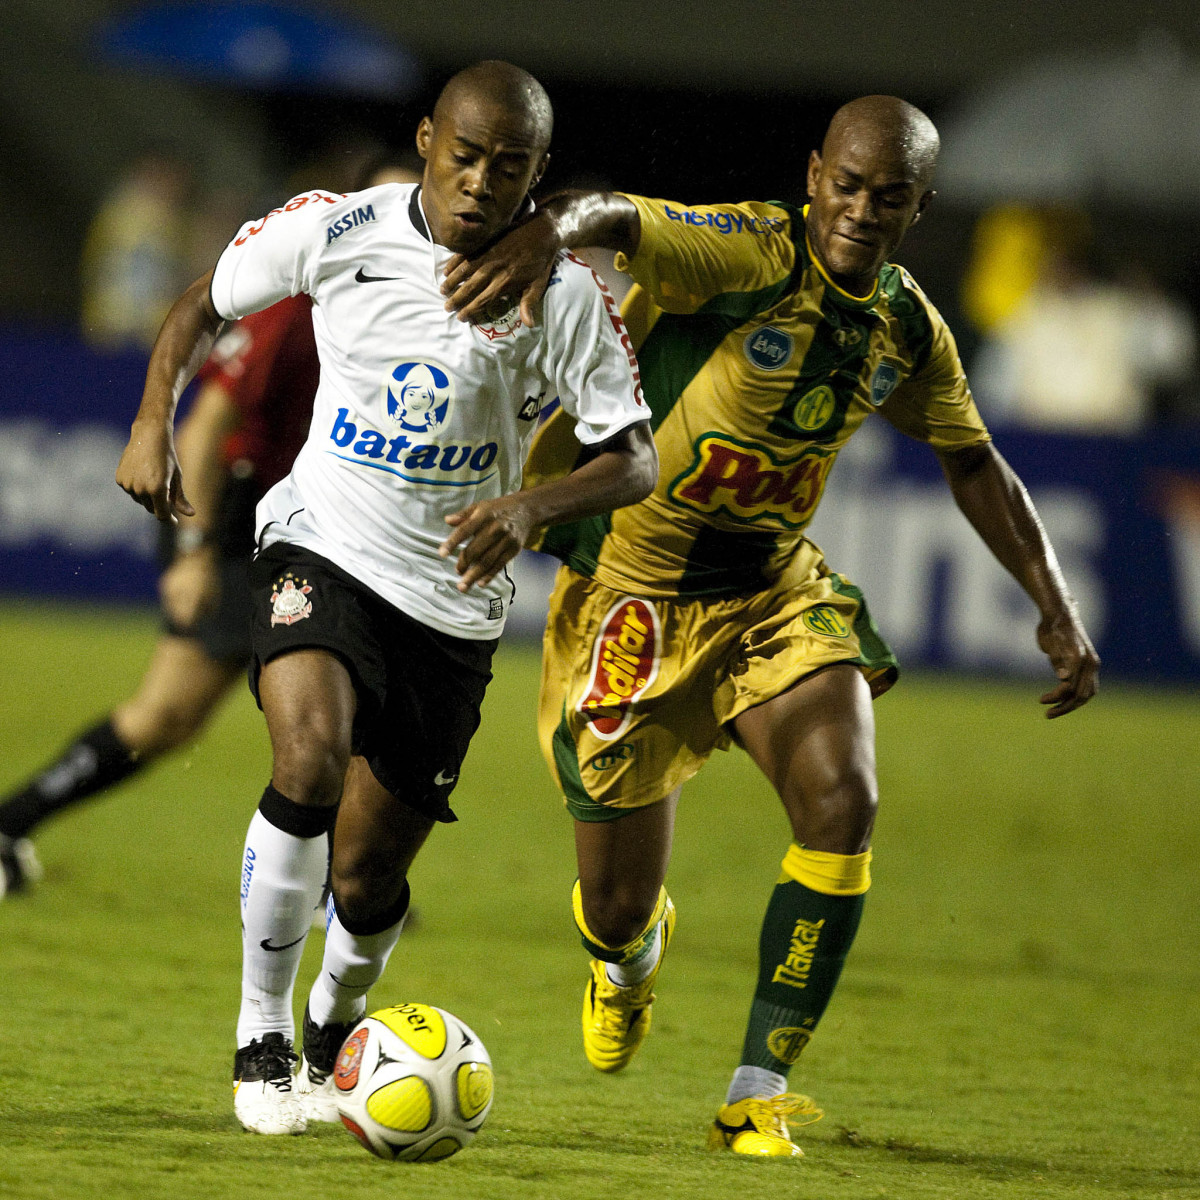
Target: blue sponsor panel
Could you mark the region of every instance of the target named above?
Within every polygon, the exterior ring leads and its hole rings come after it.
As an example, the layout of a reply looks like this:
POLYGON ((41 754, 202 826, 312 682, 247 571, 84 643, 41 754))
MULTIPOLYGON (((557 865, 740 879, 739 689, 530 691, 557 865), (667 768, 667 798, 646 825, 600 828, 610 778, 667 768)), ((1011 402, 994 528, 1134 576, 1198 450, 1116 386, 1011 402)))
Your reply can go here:
POLYGON ((114 476, 144 384, 147 357, 139 353, 103 354, 87 348, 72 332, 17 325, 0 326, 0 587, 11 593, 49 593, 84 599, 151 599, 155 596, 157 522, 119 490, 114 476))
MULTIPOLYGON (((106 355, 89 350, 69 333, 10 326, 0 328, 0 589, 9 594, 44 594, 86 599, 151 600, 155 595, 157 522, 117 489, 113 477, 141 393, 146 362, 140 354, 106 355)), ((1200 432, 1129 439, 1057 436, 1003 431, 996 443, 1030 489, 1110 677, 1200 682, 1200 432)), ((1001 569, 957 510, 932 452, 877 421, 868 422, 838 458, 811 532, 833 567, 861 585, 879 628, 906 666, 1049 677, 1036 640, 1036 612, 1017 584, 1001 569)), ((414 425, 428 436, 446 419, 446 383, 435 363, 396 366, 382 431, 364 426, 340 410, 328 435, 330 450, 422 482, 476 480, 493 468, 495 444, 449 446, 422 440, 414 425)), ((555 562, 526 554, 511 568, 518 594, 510 630, 518 636, 539 634, 555 562)), ((753 349, 769 362, 784 350, 769 339, 753 349)), ((882 392, 890 381, 884 371, 876 383, 882 392)))
MULTIPOLYGON (((995 443, 1029 488, 1110 677, 1200 682, 1200 433, 1123 438, 1064 436, 1002 431, 995 443)), ((878 626, 906 666, 1048 676, 1046 662, 1036 643, 1037 611, 1017 584, 996 562, 956 508, 931 450, 902 436, 880 421, 865 425, 838 459, 810 532, 832 566, 863 588, 878 626)))

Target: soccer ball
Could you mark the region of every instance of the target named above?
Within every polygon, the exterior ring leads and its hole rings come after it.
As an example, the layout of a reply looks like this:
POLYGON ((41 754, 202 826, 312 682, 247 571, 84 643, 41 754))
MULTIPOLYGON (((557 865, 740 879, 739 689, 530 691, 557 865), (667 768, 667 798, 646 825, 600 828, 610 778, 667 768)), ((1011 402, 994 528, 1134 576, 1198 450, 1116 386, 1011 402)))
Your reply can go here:
POLYGON ((494 1086, 490 1058, 480 1039, 462 1021, 444 1010, 423 1004, 410 1003, 391 1006, 368 1015, 352 1030, 341 1048, 334 1072, 338 1111, 345 1127, 373 1154, 389 1160, 432 1161, 448 1157, 469 1144, 484 1122, 492 1105, 494 1086))

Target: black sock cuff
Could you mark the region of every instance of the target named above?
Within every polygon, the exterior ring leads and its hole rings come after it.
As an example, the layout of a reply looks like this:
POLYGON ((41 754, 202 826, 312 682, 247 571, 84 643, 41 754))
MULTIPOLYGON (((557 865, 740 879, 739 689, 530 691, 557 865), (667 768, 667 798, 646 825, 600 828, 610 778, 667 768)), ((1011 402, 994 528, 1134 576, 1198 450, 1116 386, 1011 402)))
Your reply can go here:
POLYGON ((136 764, 137 758, 120 738, 116 732, 110 716, 106 718, 80 736, 77 740, 79 744, 87 745, 96 753, 101 769, 106 769, 105 774, 130 768, 136 764))
POLYGON ((325 835, 334 826, 338 810, 337 806, 322 807, 301 805, 285 796, 268 783, 258 804, 258 810, 274 827, 294 836, 307 839, 325 835))
POLYGON ((381 913, 375 914, 360 921, 349 920, 334 894, 333 898, 335 910, 340 923, 347 932, 356 937, 366 937, 381 933, 393 927, 403 919, 409 908, 411 892, 407 879, 399 896, 395 903, 381 913))

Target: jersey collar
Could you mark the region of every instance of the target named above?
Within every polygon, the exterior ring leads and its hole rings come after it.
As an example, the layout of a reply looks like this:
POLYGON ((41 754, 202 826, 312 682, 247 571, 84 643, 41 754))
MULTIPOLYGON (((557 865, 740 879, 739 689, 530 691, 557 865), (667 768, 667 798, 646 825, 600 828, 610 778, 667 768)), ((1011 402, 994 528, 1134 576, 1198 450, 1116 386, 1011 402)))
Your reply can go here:
POLYGON ((409 217, 415 229, 426 241, 433 242, 423 211, 419 198, 423 187, 419 183, 414 189, 410 199, 409 208, 409 217))
POLYGON ((805 204, 802 209, 802 215, 805 219, 805 246, 808 257, 821 277, 825 280, 828 288, 832 289, 837 299, 856 307, 871 308, 879 297, 881 286, 878 275, 870 292, 865 296, 857 296, 838 285, 826 270, 815 253, 809 239, 807 228, 807 218, 810 206, 805 204))

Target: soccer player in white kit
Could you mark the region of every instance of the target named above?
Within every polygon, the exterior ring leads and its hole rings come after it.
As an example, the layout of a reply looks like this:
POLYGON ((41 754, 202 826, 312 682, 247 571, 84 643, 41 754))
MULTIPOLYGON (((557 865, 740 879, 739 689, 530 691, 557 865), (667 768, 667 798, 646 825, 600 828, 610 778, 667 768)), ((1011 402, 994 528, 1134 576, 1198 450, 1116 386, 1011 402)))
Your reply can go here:
POLYGON ((470 326, 446 311, 439 283, 452 255, 477 253, 531 207, 526 195, 546 167, 552 117, 548 97, 533 77, 505 63, 483 62, 453 77, 417 131, 417 147, 426 162, 422 185, 388 185, 345 196, 313 190, 243 227, 207 275, 177 300, 155 344, 143 400, 117 474, 118 484, 162 520, 188 511, 170 434, 176 400, 221 323, 301 292, 311 295, 321 374, 309 435, 292 471, 262 500, 254 568, 252 687, 268 722, 274 768, 248 832, 242 867, 243 981, 234 1074, 234 1109, 245 1129, 266 1134, 299 1133, 309 1119, 336 1120, 330 1075, 340 1046, 395 944, 408 906, 407 870, 435 823, 455 819, 448 802, 472 733, 513 588, 504 569, 534 529, 634 503, 652 490, 658 465, 630 344, 613 301, 586 266, 566 255, 555 264, 539 327, 531 329, 505 304, 470 326), (586 452, 569 478, 520 491, 521 469, 544 399, 558 396, 586 452), (294 1080, 292 989, 312 911, 324 883, 327 830, 333 827, 332 902, 322 969, 310 993, 303 1026, 303 1060, 294 1080))

